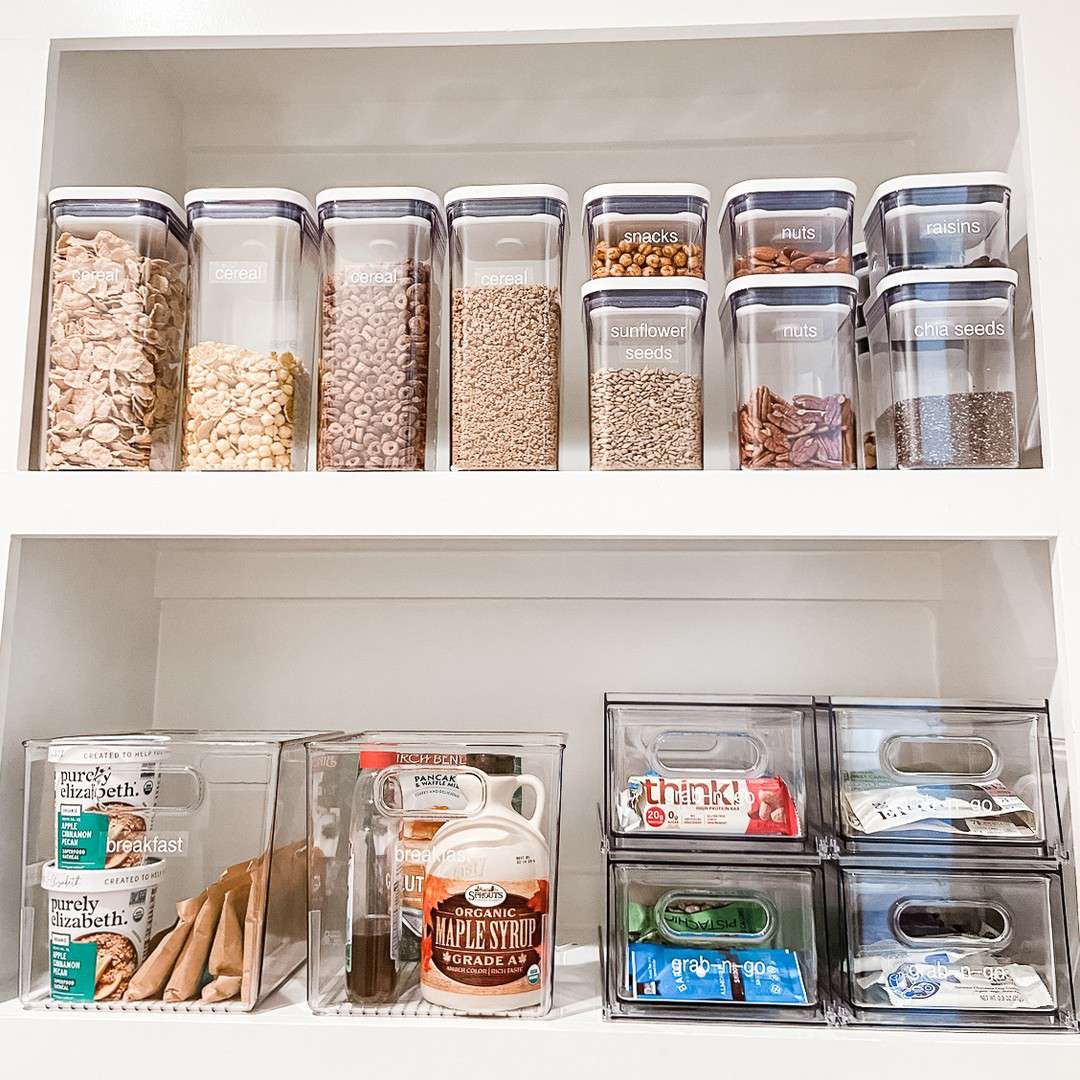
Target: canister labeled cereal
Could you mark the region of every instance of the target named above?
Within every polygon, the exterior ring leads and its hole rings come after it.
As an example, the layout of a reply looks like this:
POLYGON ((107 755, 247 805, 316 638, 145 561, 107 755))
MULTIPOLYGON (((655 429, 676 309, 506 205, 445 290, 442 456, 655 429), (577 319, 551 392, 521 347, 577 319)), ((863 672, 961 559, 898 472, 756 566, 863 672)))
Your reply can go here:
POLYGON ((486 807, 476 816, 444 825, 434 839, 423 895, 424 936, 421 947, 421 993, 428 1002, 468 1012, 502 1012, 541 1004, 549 988, 551 947, 548 915, 549 849, 538 827, 544 808, 544 788, 535 776, 487 777, 486 807), (532 788, 537 801, 530 819, 512 809, 513 795, 519 787, 532 788))

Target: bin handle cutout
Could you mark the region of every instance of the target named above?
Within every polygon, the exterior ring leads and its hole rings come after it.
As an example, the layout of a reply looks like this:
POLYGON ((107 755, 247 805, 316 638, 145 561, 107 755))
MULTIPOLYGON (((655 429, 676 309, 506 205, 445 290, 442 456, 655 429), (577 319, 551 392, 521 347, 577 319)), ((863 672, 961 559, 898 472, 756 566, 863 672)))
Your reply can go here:
POLYGON ((775 909, 771 901, 760 894, 749 892, 700 889, 674 889, 664 893, 653 906, 654 925, 662 936, 673 943, 705 946, 712 945, 755 946, 769 941, 776 934, 777 920, 775 909), (756 923, 745 929, 724 929, 710 930, 697 927, 681 929, 672 926, 670 920, 673 914, 669 909, 677 902, 689 902, 702 907, 717 909, 732 905, 747 907, 760 913, 760 927, 756 923))
POLYGON ((154 816, 181 816, 193 813, 200 808, 204 801, 206 793, 206 783, 203 774, 191 766, 162 763, 156 767, 161 775, 181 775, 190 777, 193 783, 193 796, 187 804, 171 805, 159 803, 151 809, 154 816))
POLYGON ((488 788, 488 775, 472 766, 456 765, 408 765, 394 764, 383 768, 375 778, 373 804, 380 815, 394 819, 424 820, 441 822, 473 816, 483 811, 487 804, 488 788), (465 802, 464 806, 433 806, 414 809, 405 807, 402 789, 402 780, 415 775, 431 776, 437 774, 453 776, 465 802), (395 796, 394 803, 387 800, 387 792, 395 796))
POLYGON ((671 729, 659 733, 652 741, 649 751, 651 769, 659 773, 683 775, 714 774, 718 769, 733 777, 754 777, 762 774, 767 758, 767 749, 760 738, 748 732, 718 729, 700 730, 687 730, 671 729), (701 765, 677 765, 665 759, 665 755, 701 758, 701 765), (732 760, 735 748, 749 751, 750 756, 748 764, 732 760), (735 740, 734 745, 724 746, 725 740, 735 740), (677 745, 680 740, 688 745, 677 745))
POLYGON ((885 739, 880 746, 879 761, 886 774, 905 783, 925 782, 938 784, 949 783, 981 783, 997 779, 1001 771, 1001 759, 996 747, 987 738, 970 735, 916 735, 896 734, 885 739), (968 746, 973 761, 978 759, 973 755, 977 754, 987 761, 985 769, 966 771, 939 771, 927 768, 934 755, 968 746), (913 750, 917 755, 921 748, 930 762, 922 762, 919 769, 903 767, 898 760, 905 750, 913 750))
POLYGON ((905 946, 916 949, 935 948, 971 948, 1000 949, 1008 945, 1013 935, 1013 924, 1011 915, 1007 908, 999 902, 983 899, 945 899, 905 898, 894 902, 889 914, 889 925, 895 939, 905 946), (911 921, 920 915, 948 919, 950 912, 967 915, 972 924, 985 926, 991 933, 976 932, 968 933, 936 934, 931 926, 927 925, 927 933, 914 933, 911 921), (992 913, 1000 919, 1000 931, 986 922, 986 913, 992 913))

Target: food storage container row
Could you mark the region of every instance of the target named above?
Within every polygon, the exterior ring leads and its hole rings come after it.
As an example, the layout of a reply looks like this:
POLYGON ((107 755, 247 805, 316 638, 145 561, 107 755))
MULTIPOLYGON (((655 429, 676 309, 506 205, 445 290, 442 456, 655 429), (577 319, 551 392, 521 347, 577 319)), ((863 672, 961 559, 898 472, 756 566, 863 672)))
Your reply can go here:
POLYGON ((878 857, 1064 859, 1059 790, 1052 754, 1047 705, 1023 705, 782 697, 732 698, 684 695, 607 695, 605 701, 606 783, 604 817, 606 844, 614 850, 658 855, 678 851, 747 856, 878 857))
POLYGON ((25 791, 19 997, 27 1008, 232 1012, 251 1010, 296 971, 306 959, 305 743, 315 732, 165 731, 25 742, 25 791))
POLYGON ((948 864, 875 866, 772 861, 691 861, 674 854, 645 859, 617 854, 609 859, 605 944, 604 1010, 609 1019, 725 1021, 1075 1031, 1069 957, 1070 923, 1061 871, 1032 865, 1012 868, 985 864, 976 872, 953 869, 948 864))

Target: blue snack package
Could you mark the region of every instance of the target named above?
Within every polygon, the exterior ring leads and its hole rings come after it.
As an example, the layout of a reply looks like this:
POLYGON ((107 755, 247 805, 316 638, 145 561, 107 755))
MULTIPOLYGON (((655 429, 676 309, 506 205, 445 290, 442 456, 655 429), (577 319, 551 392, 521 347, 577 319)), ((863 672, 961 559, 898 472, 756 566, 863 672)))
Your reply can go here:
POLYGON ((777 949, 733 950, 695 949, 650 943, 630 943, 627 947, 627 988, 632 998, 665 1001, 712 1001, 757 1004, 804 1005, 808 1003, 797 954, 791 950, 777 949))

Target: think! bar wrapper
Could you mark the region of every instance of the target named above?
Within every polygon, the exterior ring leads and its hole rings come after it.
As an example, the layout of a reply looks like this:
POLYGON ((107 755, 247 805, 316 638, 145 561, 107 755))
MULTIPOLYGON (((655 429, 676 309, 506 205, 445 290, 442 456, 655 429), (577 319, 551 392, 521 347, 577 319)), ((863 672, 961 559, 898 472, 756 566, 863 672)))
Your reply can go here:
POLYGON ((1036 816, 1025 802, 999 781, 976 783, 897 785, 882 773, 872 772, 845 773, 844 786, 844 803, 850 830, 869 835, 916 826, 926 831, 1004 839, 1030 839, 1036 836, 1036 816))
POLYGON ((859 985, 865 990, 880 985, 892 1007, 970 1010, 1033 1010, 1054 1008, 1055 1002, 1036 969, 1028 965, 1013 963, 985 949, 922 951, 915 950, 890 951, 880 955, 865 955, 858 959, 855 969, 859 985))
POLYGON ((670 777, 651 772, 639 776, 629 776, 626 789, 620 794, 618 805, 619 827, 625 832, 643 829, 650 831, 693 831, 755 836, 799 836, 800 828, 796 808, 786 785, 780 777, 735 777, 719 774, 704 778, 670 777))
POLYGON ((630 943, 627 947, 627 990, 633 999, 668 1001, 705 1001, 753 1004, 806 1005, 808 1001, 797 954, 784 949, 730 950, 692 949, 645 943, 630 943))

